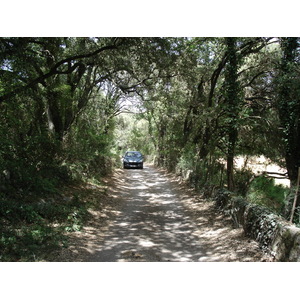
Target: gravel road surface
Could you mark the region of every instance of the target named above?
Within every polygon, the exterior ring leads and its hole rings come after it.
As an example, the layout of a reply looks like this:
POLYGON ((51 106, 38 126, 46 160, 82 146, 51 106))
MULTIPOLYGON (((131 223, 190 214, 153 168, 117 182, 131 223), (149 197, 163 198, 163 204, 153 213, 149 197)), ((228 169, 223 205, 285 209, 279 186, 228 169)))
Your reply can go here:
POLYGON ((128 261, 151 262, 188 262, 211 261, 265 261, 269 259, 259 248, 256 242, 245 237, 241 228, 233 229, 230 220, 219 214, 213 208, 213 203, 203 199, 184 186, 180 185, 177 180, 163 171, 147 164, 143 170, 135 169, 121 170, 115 182, 115 188, 110 190, 110 195, 116 200, 120 200, 123 204, 117 215, 111 220, 107 229, 95 228, 90 229, 90 238, 86 237, 80 241, 86 244, 87 251, 84 258, 79 256, 78 260, 98 262, 124 262, 128 261), (101 230, 101 234, 96 232, 101 230), (88 241, 93 238, 93 242, 88 241))

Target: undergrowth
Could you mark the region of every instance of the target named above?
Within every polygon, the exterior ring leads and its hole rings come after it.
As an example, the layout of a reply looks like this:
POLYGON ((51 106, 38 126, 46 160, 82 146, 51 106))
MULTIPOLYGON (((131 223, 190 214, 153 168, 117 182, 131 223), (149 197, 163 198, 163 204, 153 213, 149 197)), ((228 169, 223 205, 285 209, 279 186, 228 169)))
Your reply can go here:
POLYGON ((45 261, 49 260, 54 252, 62 247, 68 247, 68 241, 66 232, 81 230, 82 226, 89 216, 88 208, 96 207, 102 199, 94 199, 91 201, 86 201, 90 192, 85 189, 76 188, 76 192, 73 190, 71 195, 67 196, 64 193, 48 194, 43 198, 32 195, 28 195, 24 198, 16 198, 0 197, 0 229, 1 233, 0 240, 0 261, 45 261))
POLYGON ((257 204, 266 207, 276 214, 282 215, 284 210, 286 197, 289 191, 289 189, 281 185, 275 185, 275 182, 273 178, 268 178, 261 176, 256 178, 252 181, 250 185, 246 196, 249 202, 257 204))

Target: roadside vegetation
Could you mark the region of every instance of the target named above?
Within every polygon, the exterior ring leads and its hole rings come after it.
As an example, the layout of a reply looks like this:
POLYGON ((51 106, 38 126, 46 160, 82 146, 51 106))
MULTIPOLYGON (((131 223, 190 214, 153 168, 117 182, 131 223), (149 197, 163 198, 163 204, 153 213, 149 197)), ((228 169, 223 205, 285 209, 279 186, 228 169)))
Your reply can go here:
MULTIPOLYGON (((209 196, 217 189, 226 189, 289 219, 297 188, 298 172, 300 165, 300 115, 299 38, 55 38, 0 38, 0 232, 0 261, 24 261, 47 260, 53 250, 67 245, 66 231, 80 230, 82 225, 89 217, 89 208, 98 206, 105 195, 102 179, 120 165, 120 158, 126 150, 139 150, 146 156, 148 161, 177 173, 198 190, 209 196), (235 160, 238 156, 253 157, 262 155, 284 169, 281 173, 265 172, 257 175, 248 165, 241 169, 236 168, 235 160), (87 201, 87 183, 99 187, 99 198, 87 201), (273 177, 290 179, 291 187, 275 185, 273 177)), ((300 224, 300 200, 297 199, 293 220, 296 225, 300 224)))

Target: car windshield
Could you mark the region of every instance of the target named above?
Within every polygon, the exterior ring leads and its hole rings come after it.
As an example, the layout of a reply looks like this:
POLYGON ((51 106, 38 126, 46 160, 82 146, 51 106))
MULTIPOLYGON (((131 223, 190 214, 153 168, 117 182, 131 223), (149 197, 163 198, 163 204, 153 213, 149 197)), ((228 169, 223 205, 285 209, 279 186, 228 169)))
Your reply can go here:
POLYGON ((137 152, 127 152, 125 156, 128 157, 141 157, 142 156, 141 153, 137 152))

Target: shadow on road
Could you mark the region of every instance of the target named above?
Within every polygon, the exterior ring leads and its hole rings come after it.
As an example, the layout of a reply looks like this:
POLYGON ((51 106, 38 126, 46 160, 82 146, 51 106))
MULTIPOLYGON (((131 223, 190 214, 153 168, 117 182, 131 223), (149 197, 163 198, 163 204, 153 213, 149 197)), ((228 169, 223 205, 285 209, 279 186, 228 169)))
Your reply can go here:
POLYGON ((86 226, 83 232, 78 232, 69 261, 120 262, 130 261, 149 262, 165 262, 170 261, 174 262, 205 261, 264 261, 264 256, 257 243, 246 238, 243 234, 242 229, 232 229, 231 221, 215 211, 211 202, 203 200, 200 196, 178 183, 176 179, 168 175, 163 170, 158 170, 147 164, 143 170, 133 169, 119 170, 118 175, 114 177, 109 193, 111 204, 99 212, 94 212, 95 217, 90 226, 86 226))
POLYGON ((122 210, 112 223, 101 246, 96 249, 94 254, 90 257, 90 261, 180 261, 184 262, 191 261, 220 261, 253 260, 256 252, 239 245, 239 242, 249 243, 240 230, 233 230, 229 220, 225 221, 223 216, 218 216, 210 203, 197 199, 186 190, 181 191, 177 182, 171 180, 161 172, 147 165, 143 170, 124 170, 124 175, 121 183, 111 194, 116 199, 123 199, 125 204, 122 210))

